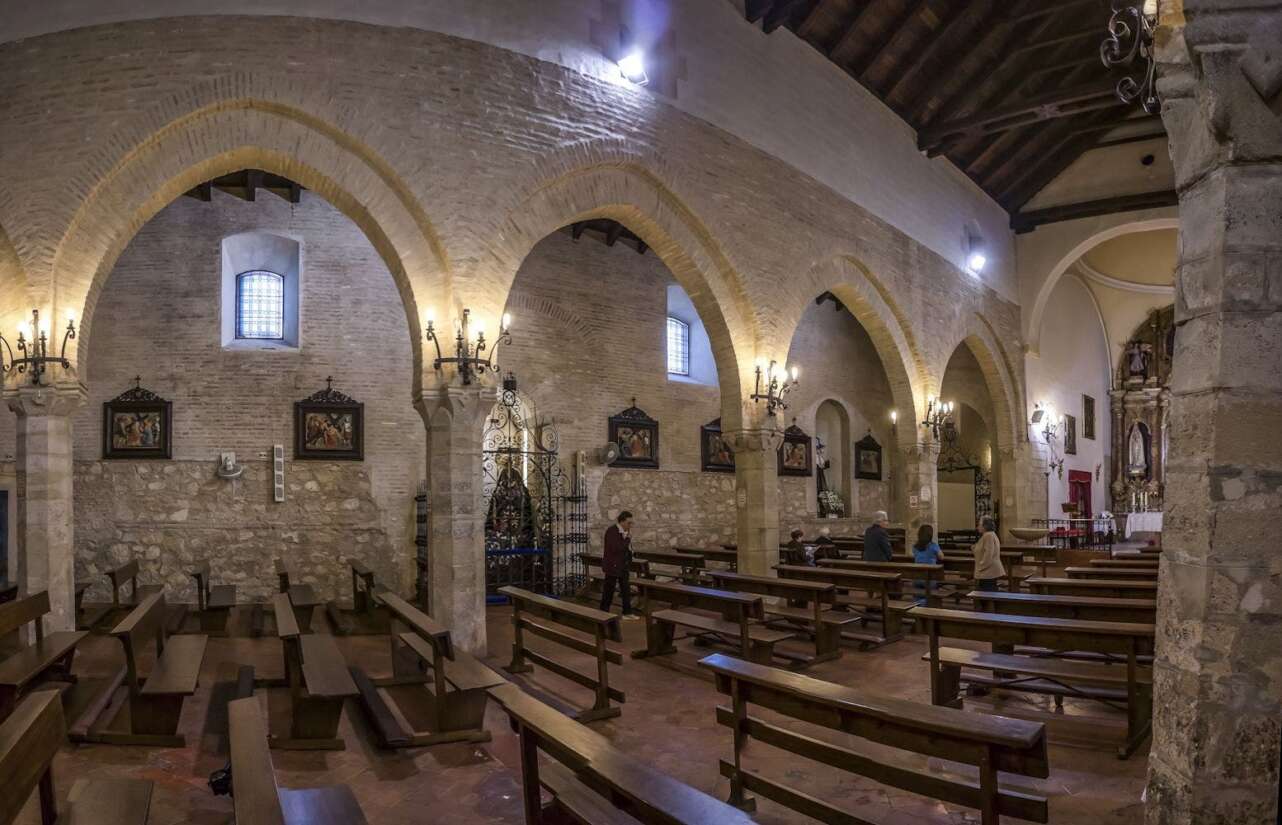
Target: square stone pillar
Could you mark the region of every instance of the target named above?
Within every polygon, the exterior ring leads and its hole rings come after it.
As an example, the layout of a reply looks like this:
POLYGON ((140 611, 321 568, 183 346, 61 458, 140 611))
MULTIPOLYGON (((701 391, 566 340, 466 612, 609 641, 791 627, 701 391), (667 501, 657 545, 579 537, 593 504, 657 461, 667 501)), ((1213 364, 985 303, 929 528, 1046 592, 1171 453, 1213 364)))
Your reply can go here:
POLYGON ((1159 39, 1159 86, 1180 196, 1180 259, 1176 275, 1176 348, 1171 383, 1170 424, 1158 614, 1154 730, 1149 766, 1147 820, 1150 825, 1277 825, 1279 797, 1279 747, 1282 731, 1282 554, 1277 547, 1282 498, 1282 63, 1282 3, 1242 3, 1235 0, 1164 0, 1159 39))
POLYGON ((779 513, 778 450, 782 442, 782 431, 767 427, 763 428, 723 432, 723 440, 735 454, 736 485, 735 489, 736 539, 738 546, 738 570, 746 574, 765 576, 774 574, 773 567, 779 563, 779 513))
POLYGON ((485 504, 483 500, 482 435, 485 420, 492 411, 497 396, 493 389, 485 386, 444 386, 424 389, 415 403, 426 424, 427 434, 429 593, 431 615, 450 629, 455 644, 465 651, 484 657, 487 649, 486 609, 485 526, 485 504))
POLYGON ((1008 531, 1013 527, 1030 527, 1032 519, 1048 518, 1047 485, 1044 460, 1039 460, 1037 449, 1032 443, 1025 441, 1010 450, 1003 450, 998 453, 1000 485, 994 492, 1001 504, 999 511, 1000 531, 1006 541, 1013 540, 1008 531))
POLYGON ((16 448, 17 472, 17 580, 24 596, 48 590, 52 612, 45 619, 46 630, 74 630, 75 626, 75 555, 73 517, 73 460, 72 415, 86 400, 86 389, 73 378, 51 385, 31 386, 19 375, 20 384, 4 388, 4 400, 17 417, 16 448))
POLYGON ((909 445, 899 445, 900 463, 899 485, 901 490, 897 497, 902 506, 902 516, 908 544, 914 541, 918 527, 923 524, 931 524, 937 533, 939 529, 937 514, 939 444, 930 440, 909 445))

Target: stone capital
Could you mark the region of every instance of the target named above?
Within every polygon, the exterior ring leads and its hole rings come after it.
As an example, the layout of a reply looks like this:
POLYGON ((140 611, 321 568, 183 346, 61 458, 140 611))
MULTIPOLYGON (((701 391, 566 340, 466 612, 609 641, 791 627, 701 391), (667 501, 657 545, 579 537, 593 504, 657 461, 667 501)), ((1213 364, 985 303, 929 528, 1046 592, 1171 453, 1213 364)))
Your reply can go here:
POLYGON ((910 461, 927 461, 933 463, 937 461, 941 451, 941 443, 934 441, 926 441, 898 447, 900 454, 910 461))
POLYGON ((749 453, 760 452, 777 452, 783 441, 783 431, 776 429, 742 429, 722 432, 722 440, 736 456, 749 453))
POLYGON ((435 386, 426 386, 414 396, 413 404, 429 427, 442 421, 443 416, 446 420, 457 421, 489 414, 497 400, 498 394, 495 387, 485 384, 464 385, 443 383, 435 386))
POLYGON ((59 381, 52 384, 31 385, 27 383, 5 386, 2 396, 8 408, 20 417, 70 417, 86 402, 88 396, 86 386, 73 379, 59 381))

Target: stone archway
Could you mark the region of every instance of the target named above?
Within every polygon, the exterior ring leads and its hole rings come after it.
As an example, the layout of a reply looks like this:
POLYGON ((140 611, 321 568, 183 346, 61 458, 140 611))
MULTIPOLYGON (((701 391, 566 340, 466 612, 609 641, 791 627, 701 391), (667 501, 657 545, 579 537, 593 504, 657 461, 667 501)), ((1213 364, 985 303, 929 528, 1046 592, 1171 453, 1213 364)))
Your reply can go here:
POLYGON ((391 271, 403 301, 414 357, 416 390, 421 374, 420 306, 433 294, 449 293, 449 261, 430 221, 404 183, 395 177, 385 163, 335 129, 297 109, 253 100, 222 101, 166 124, 103 173, 72 220, 53 258, 55 312, 74 311, 80 319, 79 347, 83 353, 90 344, 95 303, 118 257, 137 231, 164 206, 202 181, 244 168, 260 169, 289 177, 326 199, 361 228, 391 271))
POLYGON ((22 263, 3 226, 0 226, 0 333, 11 332, 24 317, 31 309, 24 305, 29 302, 27 278, 22 263))
POLYGON ((1021 288, 1021 297, 1024 308, 1025 338, 1028 352, 1035 356, 1039 354, 1042 321, 1051 296, 1060 279, 1076 261, 1093 248, 1106 241, 1126 234, 1179 227, 1179 218, 1174 207, 1064 222, 1039 228, 1037 232, 1019 236, 1018 249, 1021 256, 1021 269, 1034 275, 1028 281, 1029 286, 1021 288), (1037 280, 1040 272, 1047 273, 1037 280))

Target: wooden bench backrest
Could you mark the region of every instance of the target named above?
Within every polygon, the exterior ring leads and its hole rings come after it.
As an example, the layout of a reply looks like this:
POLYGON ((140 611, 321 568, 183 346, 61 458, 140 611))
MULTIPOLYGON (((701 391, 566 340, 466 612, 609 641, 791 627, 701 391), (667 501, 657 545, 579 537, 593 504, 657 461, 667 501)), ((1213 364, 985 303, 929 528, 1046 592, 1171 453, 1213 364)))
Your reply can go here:
POLYGON ((601 632, 607 640, 622 642, 621 626, 617 615, 510 586, 499 588, 499 593, 508 596, 516 609, 530 613, 591 635, 601 632))
POLYGON ((65 738, 65 722, 59 691, 36 691, 26 697, 0 725, 0 802, 0 822, 12 823, 22 811, 33 791, 50 769, 51 764, 65 738))
POLYGON ((829 582, 820 582, 801 579, 792 579, 776 577, 762 577, 725 571, 713 571, 708 574, 720 588, 743 593, 750 593, 767 596, 781 596, 787 593, 787 597, 809 602, 817 600, 821 602, 832 602, 835 596, 836 586, 829 582))
POLYGON ((119 604, 119 592, 126 582, 131 582, 131 598, 137 599, 137 577, 140 569, 138 561, 135 559, 113 570, 108 571, 107 575, 112 583, 113 593, 113 603, 119 604))
POLYGON ((228 702, 230 754, 234 792, 233 796, 236 825, 286 825, 280 802, 268 742, 267 725, 256 698, 245 698, 228 702))
POLYGON ((368 582, 373 580, 375 576, 374 572, 360 560, 353 558, 348 558, 347 562, 349 566, 356 575, 364 579, 368 582))
POLYGON ((273 596, 272 601, 278 636, 283 639, 288 638, 295 638, 301 635, 296 616, 287 593, 279 593, 273 596))
POLYGON ((652 599, 677 606, 719 612, 728 620, 737 620, 744 616, 749 619, 764 619, 764 605, 760 597, 734 592, 668 582, 643 581, 638 583, 648 603, 652 599))
POLYGON ((774 568, 783 578, 794 578, 832 583, 839 587, 875 589, 897 585, 901 578, 901 573, 876 570, 841 567, 813 567, 798 565, 778 565, 774 568))
POLYGON ((146 596, 110 633, 120 640, 125 651, 127 670, 127 680, 130 691, 136 693, 141 687, 137 666, 137 655, 150 640, 155 642, 157 660, 163 652, 166 639, 166 610, 163 591, 146 596))
POLYGON ((398 620, 404 624, 415 634, 429 643, 437 655, 453 661, 455 654, 450 631, 395 593, 388 591, 379 594, 377 598, 398 620))
MULTIPOLYGON (((603 565, 603 556, 598 553, 580 553, 579 555, 586 568, 601 568, 603 565)), ((630 561, 629 568, 630 572, 644 576, 649 576, 649 563, 646 559, 634 558, 630 561)))
POLYGON ((30 622, 34 622, 37 641, 43 639, 43 623, 40 618, 51 611, 49 596, 47 590, 42 592, 0 605, 0 638, 30 622))
POLYGON ((290 584, 290 571, 288 565, 280 558, 274 558, 274 565, 275 572, 278 578, 278 588, 279 592, 288 592, 290 584))
POLYGON ((752 819, 746 814, 658 770, 612 745, 604 736, 531 696, 515 684, 505 684, 488 691, 522 730, 534 736, 540 749, 553 758, 571 767, 589 787, 610 789, 604 797, 643 822, 681 823, 715 823, 719 825, 752 825, 752 819))
MULTIPOLYGON (((989 765, 993 784, 999 771, 1040 778, 1050 776, 1044 724, 974 713, 887 697, 867 695, 851 688, 720 654, 712 654, 698 664, 714 674, 717 692, 804 722, 905 751, 974 766, 989 765)), ((718 723, 742 731, 775 747, 828 765, 869 777, 883 784, 979 808, 978 794, 968 782, 951 780, 945 774, 920 771, 875 759, 835 744, 827 744, 751 715, 737 718, 733 708, 717 707, 718 723)), ((1046 800, 1015 794, 1001 794, 1001 803, 1036 821, 1046 822, 1046 800)), ((820 812, 834 809, 820 802, 796 808, 819 819, 820 812)))

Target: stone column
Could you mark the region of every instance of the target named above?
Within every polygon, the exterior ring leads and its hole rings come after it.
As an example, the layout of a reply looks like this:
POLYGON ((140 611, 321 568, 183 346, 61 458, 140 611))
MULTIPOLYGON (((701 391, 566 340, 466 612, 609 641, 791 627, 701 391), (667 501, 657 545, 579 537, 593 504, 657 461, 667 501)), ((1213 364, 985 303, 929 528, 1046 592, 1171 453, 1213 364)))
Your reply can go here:
POLYGON ((937 504, 938 484, 938 460, 941 446, 936 442, 926 441, 907 446, 899 445, 901 471, 899 476, 902 492, 898 497, 902 507, 902 517, 910 544, 916 534, 917 528, 924 523, 932 524, 938 532, 937 504))
POLYGON ((8 406, 17 416, 17 580, 24 594, 49 591, 51 612, 44 621, 47 630, 75 630, 74 584, 73 473, 72 414, 86 400, 86 390, 72 375, 52 385, 31 386, 19 375, 21 383, 5 388, 3 395, 8 406))
POLYGON ((490 387, 442 385, 425 388, 414 402, 427 428, 427 467, 429 498, 429 594, 431 615, 451 630, 454 644, 480 657, 487 653, 484 536, 485 504, 482 499, 482 434, 485 421, 496 400, 496 392, 490 387))
POLYGON ((1273 825, 1278 822, 1279 744, 1282 737, 1282 558, 1277 545, 1282 496, 1282 217, 1282 3, 1230 0, 1163 0, 1159 74, 1164 119, 1175 164, 1181 223, 1180 258, 1176 276, 1176 348, 1172 380, 1162 568, 1160 576, 1153 744, 1149 764, 1147 823, 1155 825, 1273 825))
POLYGON ((1033 519, 1047 517, 1047 478, 1044 473, 1045 464, 1039 460, 1036 448, 1031 442, 1023 441, 1011 449, 998 452, 1000 487, 994 494, 1000 496, 1001 506, 999 512, 1001 531, 1006 540, 1010 540, 1009 529, 1013 527, 1030 527, 1033 519))
POLYGON ((723 439, 735 454, 736 476, 735 500, 738 553, 738 570, 753 575, 774 575, 773 568, 779 562, 779 512, 778 449, 782 442, 782 431, 768 426, 761 428, 723 432, 723 439))

